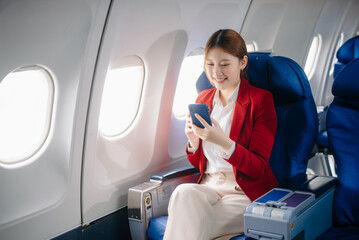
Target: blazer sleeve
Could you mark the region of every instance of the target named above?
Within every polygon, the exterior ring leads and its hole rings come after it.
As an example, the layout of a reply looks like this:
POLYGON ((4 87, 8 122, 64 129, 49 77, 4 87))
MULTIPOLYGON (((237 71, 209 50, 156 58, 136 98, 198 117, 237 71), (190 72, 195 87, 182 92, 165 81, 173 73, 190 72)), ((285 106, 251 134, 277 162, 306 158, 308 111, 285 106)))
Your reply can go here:
MULTIPOLYGON (((265 92, 262 97, 254 108, 253 115, 253 126, 252 131, 250 134, 249 142, 247 146, 242 146, 246 144, 240 144, 240 139, 237 140, 235 150, 231 156, 227 161, 240 172, 252 179, 258 179, 265 175, 266 171, 270 168, 269 163, 269 159, 273 145, 277 124, 277 119, 272 96, 269 92, 265 92)), ((251 123, 245 122, 243 124, 249 124, 251 123)))
POLYGON ((193 166, 194 167, 198 169, 200 169, 199 162, 200 162, 200 158, 202 149, 201 144, 201 139, 200 142, 198 149, 193 153, 188 152, 187 145, 186 148, 187 157, 189 161, 193 166))

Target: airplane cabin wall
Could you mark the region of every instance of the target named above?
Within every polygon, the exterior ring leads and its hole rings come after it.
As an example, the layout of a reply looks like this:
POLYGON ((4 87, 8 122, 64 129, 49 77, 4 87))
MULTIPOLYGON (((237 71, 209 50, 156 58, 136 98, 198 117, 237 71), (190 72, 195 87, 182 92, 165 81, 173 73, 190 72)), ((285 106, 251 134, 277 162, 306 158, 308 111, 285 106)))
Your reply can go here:
POLYGON ((52 117, 49 135, 41 149, 28 159, 18 163, 0 165, 0 239, 12 240, 25 239, 33 240, 47 239, 77 227, 81 225, 81 209, 80 194, 82 153, 88 103, 95 63, 104 23, 106 18, 109 1, 86 0, 34 0, 30 1, 16 0, 1 0, 0 8, 0 81, 8 74, 19 67, 36 65, 44 68, 51 74, 54 84, 54 99, 52 117))
POLYGON ((291 58, 303 67, 306 55, 306 50, 311 40, 311 36, 325 0, 317 0, 313 1, 309 0, 300 1, 292 0, 271 0, 267 1, 253 0, 244 23, 241 33, 245 40, 248 41, 255 40, 257 43, 260 51, 272 51, 274 55, 278 55, 291 58))
POLYGON ((193 50, 204 46, 207 39, 212 33, 221 28, 227 28, 240 29, 250 2, 246 0, 233 0, 222 3, 214 1, 154 1, 139 0, 135 1, 113 1, 107 23, 94 78, 88 121, 84 159, 82 199, 84 225, 126 206, 128 188, 148 180, 151 175, 158 172, 189 164, 185 156, 185 150, 186 138, 184 132, 184 119, 178 119, 172 115, 172 105, 179 72, 183 59, 193 50), (113 65, 129 56, 137 56, 144 62, 145 74, 141 98, 137 115, 133 123, 120 135, 112 137, 105 136, 99 132, 99 117, 102 94, 107 72, 113 65))

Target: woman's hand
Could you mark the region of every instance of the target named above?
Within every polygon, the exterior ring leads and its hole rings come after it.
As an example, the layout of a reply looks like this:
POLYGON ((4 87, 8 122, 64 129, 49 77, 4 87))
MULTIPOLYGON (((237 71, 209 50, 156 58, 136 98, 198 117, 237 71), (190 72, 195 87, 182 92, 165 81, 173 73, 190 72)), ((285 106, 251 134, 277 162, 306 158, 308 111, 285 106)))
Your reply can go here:
POLYGON ((190 116, 190 114, 188 114, 186 118, 186 122, 185 131, 187 137, 188 137, 190 145, 191 148, 195 148, 197 149, 199 145, 199 138, 198 136, 194 134, 193 130, 193 126, 195 126, 192 122, 192 120, 190 116))
POLYGON ((206 141, 211 142, 218 145, 222 148, 223 151, 227 153, 231 147, 233 143, 233 141, 226 135, 217 121, 212 118, 211 117, 212 125, 212 126, 207 123, 199 114, 194 114, 197 118, 202 124, 205 127, 203 128, 198 127, 195 125, 192 126, 192 132, 197 136, 203 140, 206 141))

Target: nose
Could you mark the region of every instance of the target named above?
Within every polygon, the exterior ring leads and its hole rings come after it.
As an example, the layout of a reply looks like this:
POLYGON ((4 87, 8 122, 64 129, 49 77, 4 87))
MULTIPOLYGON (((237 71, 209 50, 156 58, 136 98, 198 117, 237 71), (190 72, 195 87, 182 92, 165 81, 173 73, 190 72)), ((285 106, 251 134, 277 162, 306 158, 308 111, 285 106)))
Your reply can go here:
POLYGON ((217 78, 223 76, 223 74, 220 68, 218 66, 213 69, 213 74, 212 74, 214 78, 217 78))

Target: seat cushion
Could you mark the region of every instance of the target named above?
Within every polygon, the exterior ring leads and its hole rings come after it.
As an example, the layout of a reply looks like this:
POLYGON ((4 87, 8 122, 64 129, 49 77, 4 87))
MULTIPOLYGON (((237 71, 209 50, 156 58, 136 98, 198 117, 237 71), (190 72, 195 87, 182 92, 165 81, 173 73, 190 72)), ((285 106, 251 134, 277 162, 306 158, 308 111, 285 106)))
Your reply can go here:
POLYGON ((169 216, 162 216, 160 217, 152 218, 149 224, 149 226, 147 232, 147 237, 152 240, 162 240, 164 235, 165 230, 168 217, 169 216))
POLYGON ((359 238, 359 228, 357 227, 349 227, 345 228, 332 228, 317 238, 316 240, 358 240, 359 238))
MULTIPOLYGON (((152 240, 162 240, 164 235, 165 230, 168 217, 169 216, 160 216, 162 217, 157 217, 150 220, 152 221, 150 221, 147 233, 147 237, 152 240)), ((241 236, 237 236, 230 239, 232 240, 250 240, 254 239, 243 235, 239 235, 241 236)))

